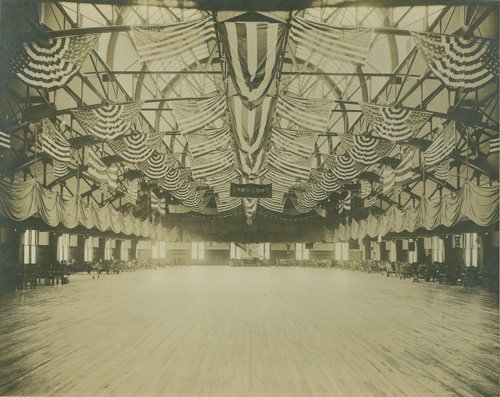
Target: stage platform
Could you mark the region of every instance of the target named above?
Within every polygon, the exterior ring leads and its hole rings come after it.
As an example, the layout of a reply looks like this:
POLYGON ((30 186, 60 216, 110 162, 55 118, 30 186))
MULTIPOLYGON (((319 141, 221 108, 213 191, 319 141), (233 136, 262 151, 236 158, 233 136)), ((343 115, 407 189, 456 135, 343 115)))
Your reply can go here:
POLYGON ((429 283, 419 283, 371 274, 329 269, 260 267, 205 267, 187 266, 101 276, 98 280, 83 276, 68 285, 25 290, 0 296, 0 395, 123 396, 398 396, 497 396, 499 392, 498 297, 483 290, 429 283))

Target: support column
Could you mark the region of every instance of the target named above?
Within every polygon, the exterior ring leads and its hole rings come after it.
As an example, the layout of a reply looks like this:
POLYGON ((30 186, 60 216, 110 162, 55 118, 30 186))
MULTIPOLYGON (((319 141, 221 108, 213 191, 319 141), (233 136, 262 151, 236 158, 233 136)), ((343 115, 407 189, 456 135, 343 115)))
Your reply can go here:
POLYGON ((115 247, 113 251, 113 255, 115 259, 120 260, 122 259, 121 254, 121 249, 123 241, 118 239, 116 240, 115 241, 115 247))
POLYGON ((406 254, 403 249, 403 240, 397 240, 395 241, 396 247, 396 260, 401 262, 406 260, 406 254))
POLYGON ((84 262, 85 241, 85 236, 81 235, 77 235, 77 248, 76 253, 74 258, 76 262, 84 262))
POLYGON ((132 259, 136 259, 137 257, 137 250, 138 240, 131 240, 131 246, 129 254, 129 258, 132 259))

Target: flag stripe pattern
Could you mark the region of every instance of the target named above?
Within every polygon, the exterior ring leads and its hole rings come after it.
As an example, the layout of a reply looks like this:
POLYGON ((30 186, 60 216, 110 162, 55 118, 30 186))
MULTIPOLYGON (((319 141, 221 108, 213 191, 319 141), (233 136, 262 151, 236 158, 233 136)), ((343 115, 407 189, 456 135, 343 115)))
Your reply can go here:
POLYGON ((0 148, 10 149, 11 147, 11 138, 9 134, 2 131, 0 131, 0 148))
POLYGON ((385 168, 382 172, 382 190, 383 194, 388 195, 392 194, 393 190, 394 190, 395 178, 394 170, 391 168, 385 168))
POLYGON ((455 147, 455 122, 453 121, 448 123, 448 124, 440 134, 434 139, 432 143, 423 154, 425 166, 430 166, 435 165, 439 163, 453 151, 455 147))
POLYGON ((87 175, 95 181, 101 184, 107 184, 108 177, 107 174, 107 169, 106 165, 102 162, 100 157, 97 154, 91 147, 87 146, 85 149, 85 162, 88 166, 87 171, 87 175))
POLYGON ((320 133, 325 131, 330 117, 333 101, 329 99, 311 99, 280 95, 277 102, 277 116, 287 120, 301 129, 312 130, 320 133))
POLYGON ((499 70, 498 47, 495 41, 476 37, 464 37, 445 35, 427 32, 411 32, 412 37, 432 72, 451 90, 476 90, 493 81, 497 81, 499 70))
POLYGON ((489 153, 498 153, 500 148, 500 137, 498 136, 494 137, 491 137, 489 141, 489 153))
POLYGON ((366 165, 370 165, 375 163, 385 156, 387 156, 394 147, 394 144, 388 141, 374 138, 366 135, 357 135, 339 134, 340 141, 343 149, 347 152, 354 161, 366 165))
POLYGON ((210 153, 216 151, 227 150, 231 143, 231 133, 228 127, 223 127, 225 128, 203 130, 185 135, 192 156, 196 158, 210 153))
POLYGON ((133 179, 135 180, 124 181, 123 184, 124 192, 125 196, 124 196, 127 201, 132 204, 135 205, 138 197, 138 183, 137 179, 133 179))
POLYGON ((68 164, 65 162, 63 162, 53 159, 53 167, 54 177, 57 179, 62 178, 67 174, 68 170, 68 164))
POLYGON ((290 38, 293 42, 332 60, 363 65, 366 61, 373 38, 373 33, 372 29, 355 27, 349 28, 339 28, 326 24, 312 21, 299 17, 293 17, 290 38))
POLYGON ((108 140, 115 139, 130 131, 133 124, 136 120, 140 112, 142 106, 142 102, 137 101, 124 104, 107 105, 92 109, 84 109, 71 111, 76 119, 89 135, 101 140, 108 140))
POLYGON ((374 196, 369 197, 364 200, 364 207, 367 208, 368 208, 376 204, 377 200, 378 199, 376 195, 372 195, 374 196))
POLYGON ((192 175, 194 179, 203 179, 207 177, 212 176, 225 170, 233 166, 234 162, 234 152, 230 150, 217 152, 206 156, 196 158, 191 160, 191 169, 192 175))
POLYGON ((205 46, 208 41, 215 39, 215 30, 213 22, 211 18, 207 17, 202 19, 174 24, 168 25, 136 26, 132 28, 132 37, 141 63, 145 63, 170 58, 195 49, 201 46, 205 46))
POLYGON ((335 177, 342 180, 351 179, 356 177, 364 170, 364 166, 358 163, 352 159, 349 155, 346 154, 341 156, 331 155, 325 155, 324 157, 326 166, 335 177))
POLYGON ((449 160, 447 160, 440 164, 439 164, 435 167, 434 174, 435 177, 440 180, 444 181, 448 180, 450 167, 449 160))
POLYGON ((38 137, 38 144, 42 151, 46 153, 55 160, 66 163, 70 162, 71 158, 71 153, 70 144, 63 135, 49 119, 45 118, 41 121, 42 129, 42 133, 38 137))
POLYGON ((404 153, 400 163, 394 171, 395 176, 394 178, 395 184, 401 185, 406 183, 412 179, 414 175, 413 168, 413 158, 416 152, 416 148, 410 148, 404 153))
POLYGON ((309 158, 314 150, 314 146, 318 135, 316 132, 306 131, 297 131, 274 127, 272 130, 271 141, 275 148, 279 150, 286 150, 299 156, 309 158))
POLYGON ((363 114, 379 137, 386 139, 393 142, 398 142, 410 139, 420 131, 429 118, 429 113, 406 109, 399 107, 384 106, 366 103, 360 104, 363 114))
POLYGON ((372 187, 370 182, 366 180, 361 180, 360 183, 360 198, 363 199, 367 198, 371 193, 372 191, 372 187))
POLYGON ((239 95, 246 102, 258 103, 267 93, 276 75, 279 58, 284 44, 286 30, 284 24, 263 22, 226 22, 220 24, 220 34, 222 49, 226 57, 230 76, 239 95))
POLYGON ((146 161, 153 154, 155 150, 148 146, 148 134, 139 133, 136 133, 107 142, 113 150, 126 161, 132 163, 138 163, 146 161))
POLYGON ((10 71, 25 83, 31 86, 48 89, 63 86, 78 72, 83 61, 90 53, 94 47, 100 35, 81 35, 77 36, 63 37, 55 39, 26 42, 22 43, 10 60, 10 71))
POLYGON ((216 120, 223 118, 227 109, 225 97, 222 95, 205 99, 178 101, 172 103, 173 112, 178 124, 179 129, 182 134, 187 134, 207 127, 216 120))
POLYGON ((311 167, 312 157, 308 159, 304 159, 290 152, 273 150, 268 153, 268 164, 273 168, 289 176, 296 178, 307 180, 309 177, 311 167))

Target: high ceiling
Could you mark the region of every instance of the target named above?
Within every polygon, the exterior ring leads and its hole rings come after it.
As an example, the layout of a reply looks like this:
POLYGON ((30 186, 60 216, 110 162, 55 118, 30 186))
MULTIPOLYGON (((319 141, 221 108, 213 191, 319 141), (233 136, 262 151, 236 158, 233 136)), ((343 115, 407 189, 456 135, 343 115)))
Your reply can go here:
POLYGON ((490 140, 498 138, 498 78, 473 90, 454 90, 433 72, 412 31, 489 39, 498 38, 498 9, 497 5, 373 7, 321 7, 287 11, 212 11, 162 6, 93 4, 70 2, 35 4, 29 1, 25 7, 3 6, 2 17, 19 23, 6 25, 7 51, 12 54, 18 41, 55 40, 75 35, 96 39, 93 49, 71 80, 56 88, 35 87, 11 73, 5 73, 5 94, 0 105, 4 131, 11 135, 12 150, 3 151, 0 167, 6 177, 33 178, 67 196, 78 195, 137 217, 165 223, 186 219, 240 219, 251 225, 258 216, 280 221, 314 221, 331 224, 382 213, 392 206, 401 208, 418 205, 422 196, 437 197, 455 194, 468 179, 484 185, 498 180, 498 153, 491 149, 490 140), (39 135, 46 133, 43 120, 49 120, 71 146, 71 159, 62 173, 59 162, 40 146, 39 135), (424 154, 447 129, 453 128, 454 147, 447 158, 430 165, 424 154), (390 125, 376 125, 382 115, 410 117, 404 126, 411 134, 391 140, 390 125), (233 197, 230 191, 231 183, 249 189, 250 185, 271 185, 272 197, 257 198, 248 190, 247 197, 233 197), (94 175, 88 161, 95 154, 109 172, 118 174, 117 182, 94 175), (388 180, 403 169, 406 177, 387 190, 388 180), (98 130, 99 117, 115 118, 98 130), (327 37, 342 37, 340 46, 327 37), (154 44, 161 34, 164 48, 154 44))

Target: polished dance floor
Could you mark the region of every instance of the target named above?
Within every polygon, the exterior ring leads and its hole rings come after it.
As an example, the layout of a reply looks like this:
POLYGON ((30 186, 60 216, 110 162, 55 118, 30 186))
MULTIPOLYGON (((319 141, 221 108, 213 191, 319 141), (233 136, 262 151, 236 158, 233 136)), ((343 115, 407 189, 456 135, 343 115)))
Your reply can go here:
POLYGON ((474 396, 498 396, 499 343, 498 338, 498 297, 482 290, 403 281, 378 275, 328 269, 284 268, 178 267, 105 276, 95 280, 74 278, 72 284, 0 295, 0 395, 127 396, 474 396))

